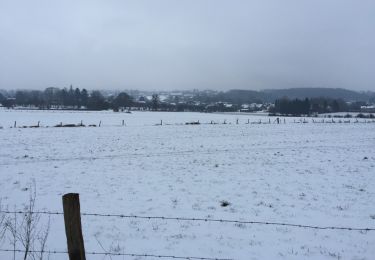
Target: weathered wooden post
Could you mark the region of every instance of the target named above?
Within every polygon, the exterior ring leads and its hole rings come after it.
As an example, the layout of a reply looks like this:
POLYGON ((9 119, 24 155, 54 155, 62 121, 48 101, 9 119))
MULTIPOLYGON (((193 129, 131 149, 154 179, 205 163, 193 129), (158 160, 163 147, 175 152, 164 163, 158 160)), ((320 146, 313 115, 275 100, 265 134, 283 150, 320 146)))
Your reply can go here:
POLYGON ((80 209, 79 194, 75 193, 69 193, 62 196, 63 204, 64 218, 66 235, 67 239, 68 252, 70 260, 85 260, 85 253, 83 237, 82 232, 81 222, 80 209))
POLYGON ((15 120, 14 124, 14 128, 16 128, 17 124, 15 120))
POLYGON ((125 124, 124 120, 122 120, 122 126, 126 125, 125 124))

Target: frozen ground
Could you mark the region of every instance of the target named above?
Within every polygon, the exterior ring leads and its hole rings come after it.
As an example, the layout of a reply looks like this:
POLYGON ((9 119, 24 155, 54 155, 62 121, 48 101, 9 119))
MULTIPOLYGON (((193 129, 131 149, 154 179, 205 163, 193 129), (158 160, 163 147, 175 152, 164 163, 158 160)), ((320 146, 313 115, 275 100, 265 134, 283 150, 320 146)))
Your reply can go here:
MULTIPOLYGON (((294 119, 288 118, 286 124, 245 124, 246 120, 267 122, 268 118, 220 114, 140 112, 131 114, 104 112, 72 112, 4 111, 0 112, 0 180, 0 197, 3 205, 20 208, 28 200, 29 192, 25 190, 34 179, 37 186, 37 208, 62 212, 61 195, 70 192, 80 192, 82 212, 180 217, 207 218, 282 222, 323 226, 375 227, 375 124, 293 124, 294 119), (16 120, 18 125, 35 125, 39 121, 44 127, 62 123, 79 123, 82 119, 84 124, 97 124, 102 120, 102 128, 56 128, 18 129, 10 128, 16 120), (198 120, 203 123, 228 121, 226 125, 220 124, 182 125, 183 123, 198 120), (221 200, 231 202, 229 207, 220 207, 221 200), (155 126, 161 120, 167 125, 155 126), (127 127, 120 127, 123 119, 127 127)), ((185 221, 146 220, 84 216, 82 220, 86 251, 103 251, 97 241, 107 250, 114 248, 121 252, 242 259, 375 259, 375 232, 319 230, 260 225, 242 225, 185 221)), ((62 216, 52 216, 48 249, 66 250, 62 216)), ((50 259, 66 259, 66 255, 52 255, 50 259)), ((0 259, 11 259, 12 254, 2 253, 0 259)), ((112 259, 144 259, 127 257, 112 257, 112 259)), ((9 248, 7 239, 0 247, 9 248)), ((91 256, 87 259, 104 259, 91 256)), ((44 223, 48 220, 43 216, 44 223)))

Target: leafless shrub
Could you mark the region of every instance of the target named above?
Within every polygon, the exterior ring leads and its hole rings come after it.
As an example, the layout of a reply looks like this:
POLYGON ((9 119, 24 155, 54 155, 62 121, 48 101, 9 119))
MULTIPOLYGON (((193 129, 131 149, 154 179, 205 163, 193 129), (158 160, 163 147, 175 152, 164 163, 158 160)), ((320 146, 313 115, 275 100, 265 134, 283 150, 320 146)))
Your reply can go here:
POLYGON ((7 232, 7 230, 11 233, 10 242, 12 244, 13 248, 13 260, 15 260, 16 256, 16 252, 17 238, 17 213, 15 212, 13 217, 10 217, 6 219, 5 226, 7 232))
POLYGON ((6 229, 5 222, 6 224, 5 214, 2 213, 3 208, 2 207, 2 203, 0 198, 0 241, 1 243, 4 238, 6 229))
MULTIPOLYGON (((19 220, 16 213, 13 217, 9 217, 6 221, 6 228, 10 234, 10 241, 12 245, 14 250, 16 250, 18 244, 21 245, 24 252, 23 257, 24 260, 30 259, 35 260, 43 260, 45 255, 46 247, 46 243, 48 238, 50 227, 50 220, 48 220, 48 224, 41 228, 40 221, 40 214, 35 212, 36 192, 36 186, 34 182, 30 189, 30 193, 29 200, 23 211, 22 217, 19 220)), ((15 251, 13 256, 13 260, 15 260, 15 251)))
POLYGON ((32 259, 35 260, 43 260, 44 258, 45 253, 46 249, 46 245, 49 234, 50 228, 50 219, 49 217, 47 225, 43 228, 40 228, 36 236, 36 246, 34 242, 33 244, 33 248, 35 252, 35 253, 32 254, 32 259))
POLYGON ((104 248, 104 247, 100 240, 99 240, 97 235, 94 236, 97 242, 105 254, 106 254, 105 257, 107 256, 112 260, 112 258, 110 254, 109 254, 110 252, 104 248))
POLYGON ((112 260, 112 258, 111 254, 118 254, 122 252, 124 252, 124 247, 121 247, 119 243, 114 243, 113 241, 107 250, 99 239, 98 236, 98 234, 95 234, 94 236, 98 244, 105 254, 104 258, 102 259, 106 259, 107 257, 112 260))

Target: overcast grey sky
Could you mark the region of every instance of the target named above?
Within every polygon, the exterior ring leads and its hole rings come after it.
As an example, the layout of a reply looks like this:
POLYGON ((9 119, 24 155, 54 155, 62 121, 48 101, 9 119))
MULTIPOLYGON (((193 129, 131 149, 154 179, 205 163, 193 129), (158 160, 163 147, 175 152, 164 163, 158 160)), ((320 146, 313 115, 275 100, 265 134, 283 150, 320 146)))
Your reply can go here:
POLYGON ((340 87, 359 90, 375 90, 375 0, 369 0, 158 0, 117 0, 61 0, 0 0, 0 88, 10 89, 43 88, 51 86, 66 87, 72 84, 77 87, 119 89, 218 89, 222 90, 236 88, 253 89, 297 87, 340 87))

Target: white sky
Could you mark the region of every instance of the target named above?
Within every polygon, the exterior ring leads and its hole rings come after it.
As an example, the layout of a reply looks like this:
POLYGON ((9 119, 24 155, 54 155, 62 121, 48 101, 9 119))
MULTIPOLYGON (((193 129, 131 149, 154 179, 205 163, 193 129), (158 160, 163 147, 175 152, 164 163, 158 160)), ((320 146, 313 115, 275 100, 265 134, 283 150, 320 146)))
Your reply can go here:
POLYGON ((133 0, 87 0, 0 0, 0 88, 10 89, 43 88, 51 86, 66 87, 72 84, 78 87, 107 89, 218 89, 222 90, 235 88, 248 89, 303 87, 340 87, 358 90, 375 90, 375 0, 212 0, 133 0))

